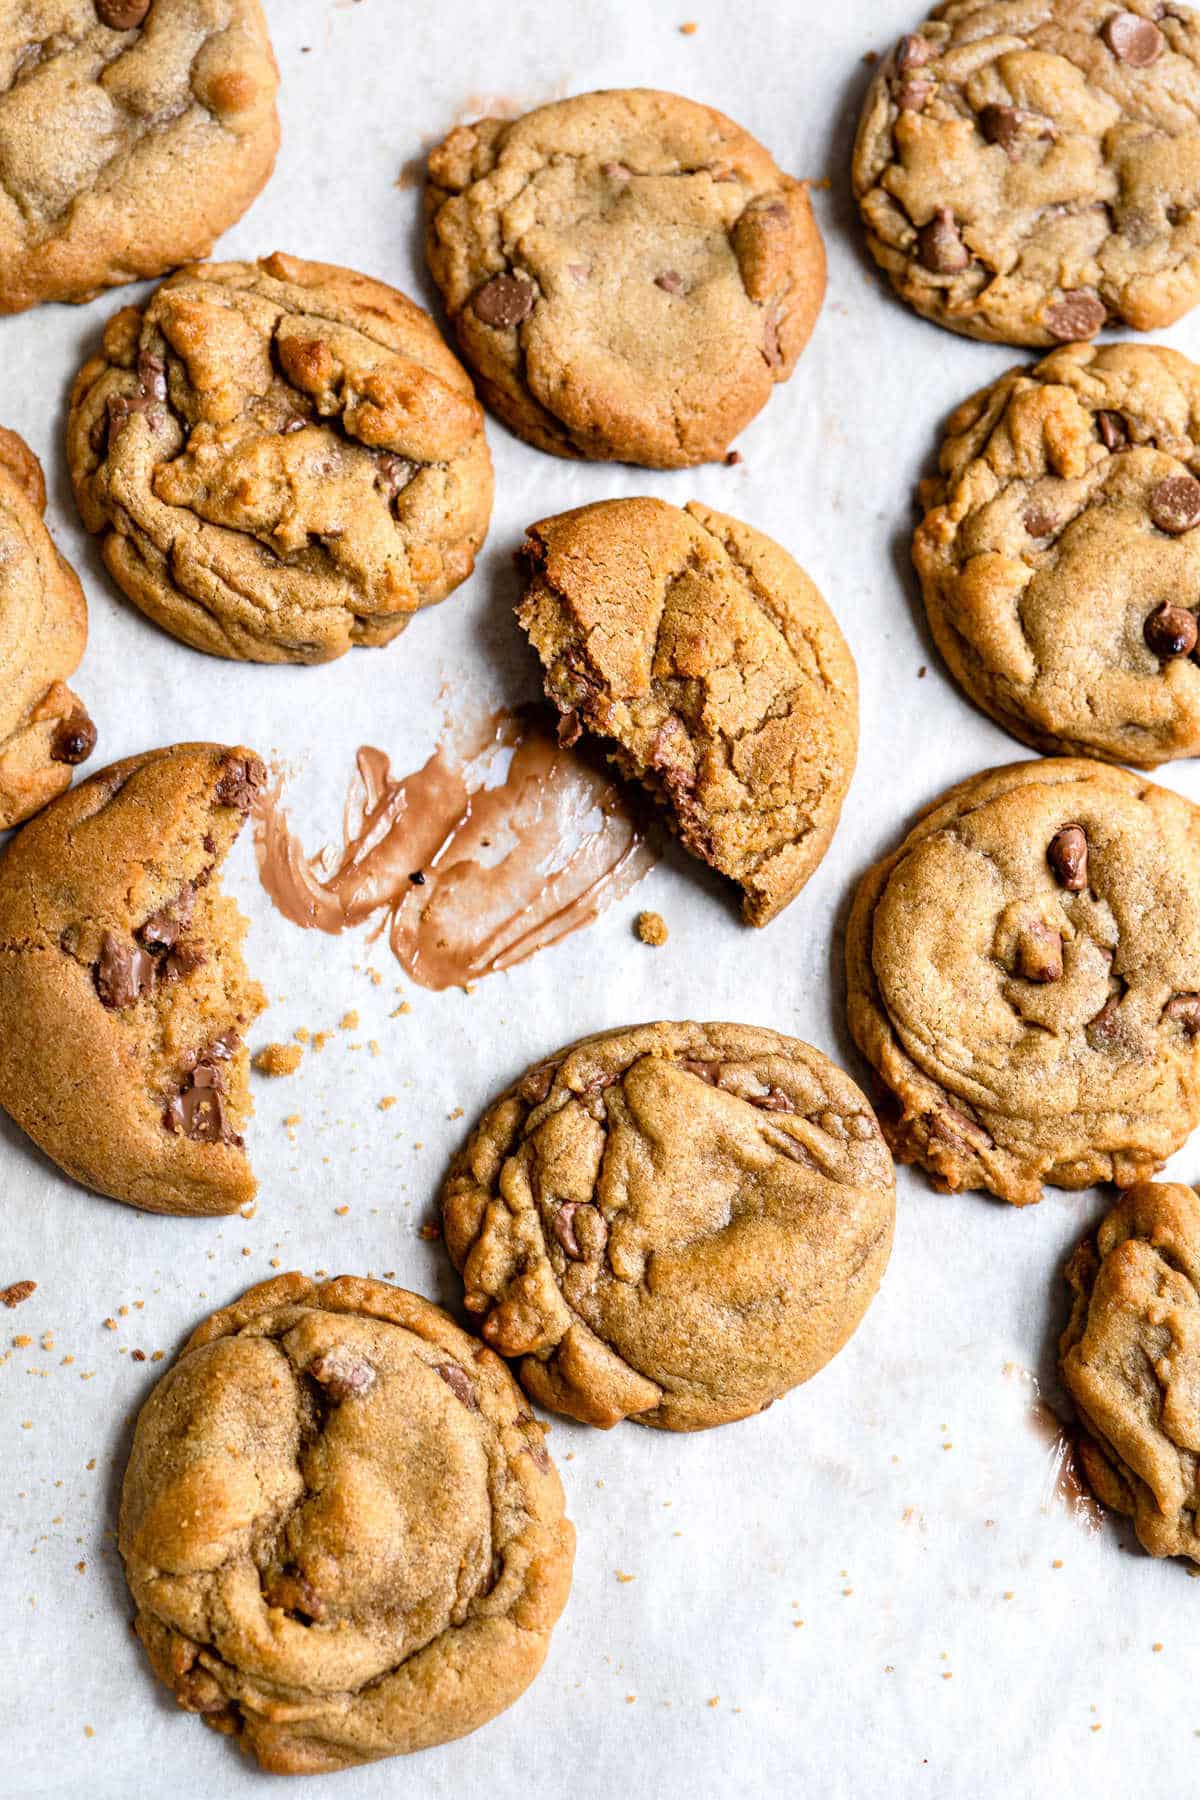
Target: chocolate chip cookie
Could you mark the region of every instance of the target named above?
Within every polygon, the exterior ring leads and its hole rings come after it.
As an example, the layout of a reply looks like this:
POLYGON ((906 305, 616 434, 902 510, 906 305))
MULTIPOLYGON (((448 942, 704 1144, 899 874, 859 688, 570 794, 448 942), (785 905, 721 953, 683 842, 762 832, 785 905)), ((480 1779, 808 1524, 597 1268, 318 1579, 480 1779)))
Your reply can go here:
POLYGON ((752 136, 717 111, 671 94, 639 89, 586 94, 542 107, 515 121, 488 118, 457 129, 429 155, 426 197, 428 261, 485 400, 520 437, 554 454, 671 468, 717 460, 766 402, 774 383, 788 379, 815 323, 825 288, 825 256, 803 183, 787 177, 752 136))
POLYGON ((648 789, 686 848, 739 886, 746 922, 763 926, 796 896, 829 846, 854 766, 857 744, 857 678, 852 656, 822 596, 793 559, 766 535, 693 501, 684 509, 644 497, 595 503, 530 526, 521 554, 529 579, 516 615, 543 663, 546 693, 561 714, 560 737, 569 743, 585 732, 598 734, 619 770, 648 789))
POLYGON ((174 265, 208 254, 216 237, 240 218, 270 176, 280 138, 275 103, 278 76, 259 0, 25 0, 0 9, 0 313, 13 313, 47 300, 85 301, 106 287, 160 274, 174 265))
POLYGON ((0 1105, 69 1176, 91 1189, 153 1212, 230 1213, 253 1197, 256 1187, 240 1134, 251 1111, 244 1032, 266 1003, 243 964, 239 945, 246 925, 233 901, 219 892, 218 870, 242 826, 265 771, 252 751, 194 743, 155 751, 110 766, 62 796, 20 832, 0 860, 0 1105))
POLYGON ((1141 1545, 1153 1556, 1186 1556, 1200 1564, 1197 1394, 1200 1390, 1200 1204, 1190 1187, 1147 1182, 1134 1185, 1072 1256, 1064 1273, 1074 1295, 1071 1317, 1060 1344, 1061 1374, 1084 1423, 1077 1453, 1089 1483, 1102 1503, 1132 1518, 1141 1545))
POLYGON ((143 308, 124 308, 107 325, 103 354, 87 362, 73 386, 67 452, 80 511, 118 585, 146 614, 186 643, 214 654, 260 662, 320 663, 356 645, 383 645, 403 630, 418 609, 441 600, 467 578, 486 532, 492 499, 491 463, 472 383, 425 312, 394 289, 349 271, 276 253, 257 263, 200 264, 181 271, 162 285, 143 308))
POLYGON ((123 1487, 119 1543, 137 1610, 136 1628, 157 1676, 212 1729, 231 1734, 272 1773, 321 1773, 439 1744, 474 1731, 514 1702, 539 1672, 570 1586, 574 1536, 542 1434, 502 1362, 426 1299, 378 1281, 343 1276, 320 1284, 290 1273, 256 1287, 200 1325, 140 1412, 123 1487))
POLYGON ((80 699, 65 685, 83 655, 87 634, 87 606, 76 573, 57 551, 44 524, 46 497, 42 469, 32 451, 16 433, 0 427, 0 831, 22 822, 70 785, 73 767, 85 761, 95 747, 97 732, 80 699))
POLYGON ((814 1375, 842 1348, 859 1324, 881 1280, 890 1252, 894 1215, 894 1169, 874 1115, 853 1081, 816 1049, 772 1031, 733 1024, 659 1023, 617 1030, 582 1040, 533 1067, 490 1108, 452 1166, 443 1194, 444 1238, 487 1342, 518 1363, 519 1380, 540 1405, 605 1428, 625 1418, 672 1430, 695 1430, 746 1417, 814 1375))
POLYGON ((1088 339, 1108 321, 1150 331, 1173 323, 1200 297, 1200 15, 1183 5, 1151 0, 945 0, 917 32, 905 36, 882 63, 867 96, 853 157, 853 181, 872 253, 902 298, 930 320, 975 338, 1034 346, 1088 339))
POLYGON ((912 545, 933 635, 953 674, 976 703, 1017 737, 1041 750, 1078 752, 1142 766, 1200 753, 1200 670, 1195 657, 1200 575, 1200 367, 1165 347, 1121 345, 1064 347, 1032 368, 1017 368, 964 403, 950 418, 937 477, 922 487, 926 513, 912 545))
POLYGON ((943 1190, 984 1188, 1016 1205, 1039 1201, 1043 1183, 1074 1189, 1109 1180, 1125 1187, 1155 1172, 1200 1120, 1200 808, 1123 770, 1086 760, 1059 759, 1013 765, 973 776, 933 803, 899 847, 866 873, 848 924, 846 951, 851 1033, 893 1097, 882 1127, 900 1161, 921 1163, 943 1190))

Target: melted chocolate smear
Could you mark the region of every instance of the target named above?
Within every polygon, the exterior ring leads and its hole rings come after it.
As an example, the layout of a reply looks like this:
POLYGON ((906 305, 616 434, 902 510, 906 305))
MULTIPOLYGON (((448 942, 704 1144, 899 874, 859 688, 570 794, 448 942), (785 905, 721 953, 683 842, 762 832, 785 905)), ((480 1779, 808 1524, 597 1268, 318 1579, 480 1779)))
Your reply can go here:
POLYGON ((395 778, 384 751, 363 746, 346 804, 342 844, 309 857, 289 825, 278 780, 255 803, 254 838, 260 878, 275 906, 296 925, 333 934, 371 922, 413 982, 440 991, 509 968, 584 926, 641 880, 655 858, 616 783, 556 741, 551 729, 529 715, 501 711, 487 720, 460 753, 443 745, 414 773, 395 778))
POLYGON ((1048 1511, 1055 1506, 1062 1506, 1090 1535, 1100 1532, 1105 1511, 1093 1494, 1082 1471, 1077 1454, 1077 1431, 1065 1422, 1041 1396, 1037 1377, 1031 1372, 1009 1362, 1004 1369, 1005 1377, 1018 1378, 1029 1384, 1031 1395, 1028 1417, 1031 1428, 1048 1448, 1048 1461, 1042 1496, 1042 1511, 1048 1511))

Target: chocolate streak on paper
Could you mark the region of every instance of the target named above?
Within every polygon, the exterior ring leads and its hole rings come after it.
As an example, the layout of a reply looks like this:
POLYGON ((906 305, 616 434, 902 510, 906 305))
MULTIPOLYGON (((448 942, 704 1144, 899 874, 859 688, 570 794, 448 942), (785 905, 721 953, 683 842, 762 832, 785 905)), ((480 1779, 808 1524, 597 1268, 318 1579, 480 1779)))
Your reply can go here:
POLYGON ((371 921, 413 981, 439 991, 512 966, 587 924, 643 877, 655 858, 616 783, 572 751, 559 746, 547 726, 529 715, 500 712, 489 718, 460 753, 441 745, 418 771, 394 778, 385 752, 363 746, 346 804, 342 845, 309 857, 288 824, 279 779, 256 801, 254 835, 260 879, 276 907, 296 925, 335 934, 371 921))

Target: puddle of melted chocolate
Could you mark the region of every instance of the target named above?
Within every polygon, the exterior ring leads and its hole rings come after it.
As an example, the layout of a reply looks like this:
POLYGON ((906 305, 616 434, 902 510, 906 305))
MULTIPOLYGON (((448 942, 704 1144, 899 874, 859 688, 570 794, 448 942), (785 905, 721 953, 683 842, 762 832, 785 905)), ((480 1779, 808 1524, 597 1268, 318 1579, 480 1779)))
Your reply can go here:
POLYGON ((377 936, 386 933, 392 951, 410 978, 428 989, 443 990, 509 968, 587 924, 639 881, 655 860, 640 823, 612 778, 557 742, 547 724, 530 712, 501 712, 492 716, 457 748, 440 746, 420 769, 397 778, 384 751, 362 746, 346 803, 342 845, 308 856, 289 824, 278 777, 260 797, 255 808, 254 839, 261 882, 277 908, 294 924, 334 934, 369 923, 377 936))
POLYGON ((1035 1373, 1008 1362, 1002 1371, 1007 1378, 1016 1378, 1029 1385, 1031 1396, 1028 1417, 1031 1428, 1047 1447, 1048 1455, 1046 1475, 1043 1485, 1042 1507, 1045 1512, 1055 1505, 1061 1505, 1091 1534, 1098 1532, 1103 1522, 1104 1510, 1091 1491, 1079 1463, 1077 1451, 1077 1434, 1058 1415, 1042 1396, 1035 1373))

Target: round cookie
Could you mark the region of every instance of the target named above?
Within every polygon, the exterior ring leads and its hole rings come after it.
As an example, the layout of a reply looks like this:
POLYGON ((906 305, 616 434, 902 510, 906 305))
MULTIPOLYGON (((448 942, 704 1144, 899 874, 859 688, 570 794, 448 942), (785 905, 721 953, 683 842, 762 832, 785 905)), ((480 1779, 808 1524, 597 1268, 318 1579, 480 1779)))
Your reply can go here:
POLYGON ((587 94, 546 105, 515 121, 488 118, 456 129, 428 156, 427 259, 487 404, 523 439, 559 455, 673 468, 717 460, 768 399, 774 383, 788 379, 815 323, 826 284, 824 253, 804 184, 782 174, 766 150, 722 113, 672 94, 637 88, 587 94))
POLYGON ((1092 337, 1107 321, 1149 331, 1171 324, 1200 299, 1200 15, 1182 5, 1132 0, 945 0, 917 32, 904 37, 880 66, 866 98, 853 157, 853 181, 871 252, 900 296, 928 319, 974 338, 1038 347, 1092 337))
POLYGON ((1072 1189, 1110 1180, 1124 1187, 1151 1174, 1184 1142, 1200 1113, 1200 808, 1119 769, 1084 760, 1058 759, 1012 765, 973 776, 932 804, 898 848, 867 872, 854 901, 846 941, 849 1021, 855 1041, 893 1096, 882 1126, 899 1160, 921 1163, 943 1190, 984 1188, 1016 1205, 1038 1201, 1045 1183, 1072 1189))
POLYGON ((215 239, 243 214, 271 174, 279 139, 275 100, 278 76, 259 0, 22 0, 0 16, 0 314, 17 312, 47 300, 87 301, 103 288, 161 274, 167 268, 208 254, 215 239))
POLYGON ((70 786, 73 767, 86 760, 95 747, 97 732, 80 699, 65 685, 83 656, 87 635, 87 606, 76 573, 57 551, 44 524, 46 497, 41 467, 31 450, 16 433, 0 427, 0 831, 20 823, 70 786))
POLYGON ((259 1285, 200 1325, 139 1414, 122 1493, 119 1544, 137 1611, 136 1628, 158 1677, 212 1729, 231 1734, 271 1773, 322 1773, 440 1744, 473 1731, 513 1703, 538 1673, 569 1590, 575 1538, 543 1437, 504 1365, 428 1300, 381 1282, 344 1276, 318 1284, 294 1272, 259 1285))
POLYGON ((190 743, 133 757, 104 769, 58 799, 20 832, 0 859, 0 1105, 63 1171, 88 1188, 153 1212, 206 1214, 234 1212, 257 1191, 240 1133, 251 1109, 244 1031, 267 1003, 260 987, 248 977, 239 949, 246 923, 217 882, 220 867, 266 774, 252 751, 190 743))
POLYGON ((1200 1477, 1197 1470, 1196 1396, 1200 1383, 1200 1204, 1190 1187, 1147 1182, 1133 1186, 1069 1260, 1065 1273, 1073 1294, 1072 1315, 1060 1343, 1060 1373, 1083 1422, 1077 1453, 1091 1488, 1105 1505, 1132 1518, 1141 1545, 1153 1556, 1186 1556, 1200 1564, 1200 1477))
POLYGON ((769 1030, 733 1024, 657 1023, 612 1031, 582 1040, 536 1065, 492 1105, 451 1167, 442 1198, 445 1242, 488 1343, 518 1361, 518 1376, 531 1397, 548 1408, 605 1428, 628 1416, 643 1424, 680 1431, 714 1426, 753 1414, 820 1370, 851 1337, 873 1297, 889 1259, 894 1219, 894 1172, 875 1117, 856 1085, 817 1049, 769 1030))
POLYGON ((1200 752, 1200 666, 1195 658, 1200 579, 1200 367, 1166 347, 1122 345, 1064 347, 1034 367, 1015 369, 959 407, 948 422, 938 477, 922 485, 926 514, 914 537, 913 552, 934 637, 951 671, 972 699, 1015 736, 1043 751, 1077 752, 1144 767, 1200 752))
POLYGON ((687 849, 741 887, 744 918, 763 926, 796 896, 829 847, 858 750, 857 675, 849 649, 819 591, 790 556, 763 533, 694 502, 682 510, 657 499, 641 497, 595 503, 530 526, 521 554, 529 577, 516 617, 542 660, 547 696, 561 713, 560 736, 569 743, 585 731, 597 734, 620 771, 647 787, 687 849))
POLYGON ((316 663, 339 656, 354 644, 385 645, 425 606, 442 600, 469 575, 486 532, 492 500, 491 461, 472 384, 425 312, 394 289, 349 271, 276 253, 256 263, 201 264, 182 270, 162 285, 143 308, 122 309, 106 328, 103 354, 86 363, 73 385, 67 453, 79 508, 119 586, 149 617, 198 650, 250 661, 316 663))

